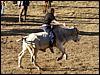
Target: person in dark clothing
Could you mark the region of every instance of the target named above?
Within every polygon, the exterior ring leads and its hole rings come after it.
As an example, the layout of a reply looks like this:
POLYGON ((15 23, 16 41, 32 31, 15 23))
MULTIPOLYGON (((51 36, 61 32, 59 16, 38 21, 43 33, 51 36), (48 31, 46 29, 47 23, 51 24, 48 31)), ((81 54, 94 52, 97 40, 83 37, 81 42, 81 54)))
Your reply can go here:
POLYGON ((22 14, 24 11, 24 20, 26 21, 27 10, 29 5, 29 1, 28 0, 24 0, 22 1, 18 1, 18 5, 20 8, 19 18, 19 22, 23 21, 22 20, 22 14))
POLYGON ((47 8, 48 9, 51 7, 51 3, 54 1, 51 0, 45 0, 45 3, 43 13, 46 13, 47 12, 47 8))
POLYGON ((54 37, 53 32, 51 26, 52 21, 53 22, 58 25, 61 24, 65 25, 65 23, 59 23, 56 19, 54 15, 54 8, 49 8, 48 11, 48 13, 46 14, 44 18, 44 22, 42 26, 44 31, 48 33, 49 34, 50 44, 51 49, 53 47, 54 37))

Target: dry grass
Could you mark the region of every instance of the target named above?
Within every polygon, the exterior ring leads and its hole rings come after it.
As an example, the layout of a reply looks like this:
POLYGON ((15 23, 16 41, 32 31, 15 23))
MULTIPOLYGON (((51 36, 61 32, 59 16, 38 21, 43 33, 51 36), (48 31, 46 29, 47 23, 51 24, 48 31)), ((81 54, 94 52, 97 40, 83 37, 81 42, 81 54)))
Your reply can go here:
MULTIPOLYGON (((18 13, 19 9, 18 6, 13 5, 11 1, 8 1, 6 6, 5 15, 1 17, 1 35, 2 33, 1 40, 1 73, 4 74, 99 74, 99 36, 97 35, 90 36, 88 35, 83 35, 81 38, 80 42, 76 43, 72 41, 70 41, 64 45, 65 48, 68 55, 68 59, 66 60, 56 61, 56 58, 62 53, 56 48, 54 48, 54 54, 51 53, 49 49, 47 49, 45 53, 40 51, 38 53, 38 57, 37 62, 44 70, 39 71, 35 69, 31 62, 30 60, 30 56, 28 52, 26 54, 23 58, 22 61, 23 69, 16 67, 18 66, 17 61, 18 63, 18 54, 21 50, 21 43, 17 43, 16 40, 27 34, 32 33, 30 32, 35 32, 39 31, 40 26, 41 28, 42 23, 38 23, 33 20, 37 20, 42 21, 44 15, 42 11, 43 11, 42 8, 44 7, 38 6, 44 4, 42 1, 36 2, 38 1, 32 1, 29 7, 28 11, 28 15, 31 15, 27 17, 28 20, 32 20, 32 22, 28 22, 18 23, 18 13), (37 6, 35 5, 38 4, 37 6), (7 38, 7 42, 6 40, 7 38)), ((59 1, 54 1, 52 4, 52 5, 55 9, 55 14, 60 22, 66 22, 67 25, 77 25, 77 27, 80 31, 89 32, 99 32, 99 2, 97 1, 64 1, 57 2, 59 1), (92 7, 90 8, 72 8, 74 7, 92 7), (70 18, 70 17, 74 17, 75 18, 70 18)))

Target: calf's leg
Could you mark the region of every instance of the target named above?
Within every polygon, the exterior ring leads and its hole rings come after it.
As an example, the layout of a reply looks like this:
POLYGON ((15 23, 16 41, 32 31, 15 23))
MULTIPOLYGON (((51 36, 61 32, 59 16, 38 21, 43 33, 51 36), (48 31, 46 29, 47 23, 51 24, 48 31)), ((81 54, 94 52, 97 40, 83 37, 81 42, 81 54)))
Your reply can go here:
POLYGON ((26 47, 24 42, 23 41, 22 50, 18 55, 18 67, 22 67, 21 64, 22 58, 24 55, 26 49, 27 51, 27 47, 26 47))
POLYGON ((31 55, 32 62, 35 67, 39 70, 40 70, 40 69, 36 62, 37 52, 39 50, 34 49, 33 47, 31 48, 27 45, 28 50, 31 55))
POLYGON ((67 60, 67 54, 65 53, 65 49, 64 49, 62 44, 58 43, 57 46, 62 53, 62 55, 56 60, 58 61, 62 59, 64 55, 65 60, 66 58, 67 60))

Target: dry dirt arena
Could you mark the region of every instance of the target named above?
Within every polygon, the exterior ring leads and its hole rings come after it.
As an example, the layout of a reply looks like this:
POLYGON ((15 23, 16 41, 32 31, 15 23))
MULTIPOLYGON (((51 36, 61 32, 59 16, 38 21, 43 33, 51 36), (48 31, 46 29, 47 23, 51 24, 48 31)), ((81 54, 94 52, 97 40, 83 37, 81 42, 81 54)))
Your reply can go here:
POLYGON ((18 59, 18 54, 21 50, 21 42, 16 42, 17 39, 21 38, 21 37, 33 32, 39 32, 41 31, 41 27, 43 20, 43 16, 45 15, 43 12, 43 8, 44 2, 42 1, 29 1, 31 2, 28 10, 27 22, 25 22, 19 23, 18 20, 19 9, 17 5, 12 3, 12 1, 7 1, 6 4, 5 8, 5 12, 3 16, 1 16, 1 74, 99 74, 99 1, 53 1, 52 6, 53 7, 55 8, 55 15, 59 22, 64 22, 69 26, 74 26, 74 25, 81 31, 80 36, 81 34, 81 40, 77 43, 76 43, 72 41, 67 42, 64 46, 66 49, 66 53, 68 54, 68 58, 67 60, 63 60, 63 59, 59 61, 55 60, 61 55, 61 53, 58 49, 54 47, 54 53, 51 53, 49 49, 46 50, 46 52, 39 51, 38 53, 37 60, 38 65, 43 69, 39 71, 36 69, 35 69, 30 60, 30 55, 28 51, 26 53, 22 60, 22 66, 25 68, 18 68, 18 63, 17 65, 18 59))

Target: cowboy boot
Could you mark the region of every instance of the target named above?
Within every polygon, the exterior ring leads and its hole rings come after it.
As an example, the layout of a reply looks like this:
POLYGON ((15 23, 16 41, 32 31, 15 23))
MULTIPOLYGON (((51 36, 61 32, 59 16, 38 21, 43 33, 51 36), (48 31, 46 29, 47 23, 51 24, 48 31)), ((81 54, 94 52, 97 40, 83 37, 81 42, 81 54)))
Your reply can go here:
POLYGON ((51 47, 49 48, 52 53, 54 53, 53 48, 54 47, 51 47))

